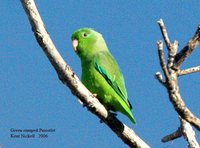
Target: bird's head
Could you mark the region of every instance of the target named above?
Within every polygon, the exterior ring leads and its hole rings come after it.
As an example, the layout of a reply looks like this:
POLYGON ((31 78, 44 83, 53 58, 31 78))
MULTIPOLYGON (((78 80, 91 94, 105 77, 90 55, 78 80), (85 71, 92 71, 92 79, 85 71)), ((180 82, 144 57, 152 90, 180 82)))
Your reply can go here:
POLYGON ((73 47, 75 51, 79 56, 80 58, 89 56, 98 52, 98 51, 107 50, 106 44, 101 34, 90 28, 81 28, 73 33, 71 38, 72 40, 73 47))

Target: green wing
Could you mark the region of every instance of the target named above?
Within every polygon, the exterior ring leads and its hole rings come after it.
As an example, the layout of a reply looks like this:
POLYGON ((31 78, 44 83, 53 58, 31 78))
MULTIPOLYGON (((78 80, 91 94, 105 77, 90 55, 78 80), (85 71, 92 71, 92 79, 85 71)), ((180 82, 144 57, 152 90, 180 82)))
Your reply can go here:
POLYGON ((98 72, 103 76, 108 83, 115 91, 126 103, 131 109, 132 107, 129 101, 128 100, 127 91, 126 91, 124 79, 122 74, 117 63, 113 57, 109 52, 105 52, 101 51, 103 52, 98 53, 97 57, 95 59, 95 67, 98 72))

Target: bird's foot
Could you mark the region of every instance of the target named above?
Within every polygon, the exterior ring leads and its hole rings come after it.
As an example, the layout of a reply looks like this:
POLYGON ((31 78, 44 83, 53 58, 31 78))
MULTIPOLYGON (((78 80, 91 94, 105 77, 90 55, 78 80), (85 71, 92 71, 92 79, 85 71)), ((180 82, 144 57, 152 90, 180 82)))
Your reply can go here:
POLYGON ((109 114, 116 117, 117 115, 117 113, 116 112, 108 111, 109 114))
MULTIPOLYGON (((111 117, 112 116, 116 117, 117 115, 117 113, 115 112, 113 112, 109 110, 108 113, 111 117)), ((100 121, 100 123, 103 123, 104 122, 101 118, 100 121)))

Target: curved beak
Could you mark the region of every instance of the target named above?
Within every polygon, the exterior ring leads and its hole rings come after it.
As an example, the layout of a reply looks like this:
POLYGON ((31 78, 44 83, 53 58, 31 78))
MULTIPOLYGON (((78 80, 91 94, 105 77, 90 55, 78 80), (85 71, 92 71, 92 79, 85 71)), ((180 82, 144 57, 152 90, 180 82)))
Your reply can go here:
POLYGON ((78 45, 78 41, 79 40, 75 39, 72 41, 72 45, 76 53, 78 45))

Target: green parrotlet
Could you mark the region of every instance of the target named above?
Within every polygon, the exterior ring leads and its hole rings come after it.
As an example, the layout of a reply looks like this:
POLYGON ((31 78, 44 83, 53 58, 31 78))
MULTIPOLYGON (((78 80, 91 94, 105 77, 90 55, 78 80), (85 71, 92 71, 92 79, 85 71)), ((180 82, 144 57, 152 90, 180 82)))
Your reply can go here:
POLYGON ((111 54, 108 48, 104 39, 101 34, 90 28, 82 28, 72 33, 72 41, 73 47, 75 51, 81 59, 82 71, 82 79, 81 77, 83 83, 92 93, 97 95, 98 100, 104 105, 107 110, 118 111, 129 117, 130 120, 135 124, 136 122, 131 111, 132 107, 128 99, 128 97, 123 76, 117 63, 113 56, 111 54))

